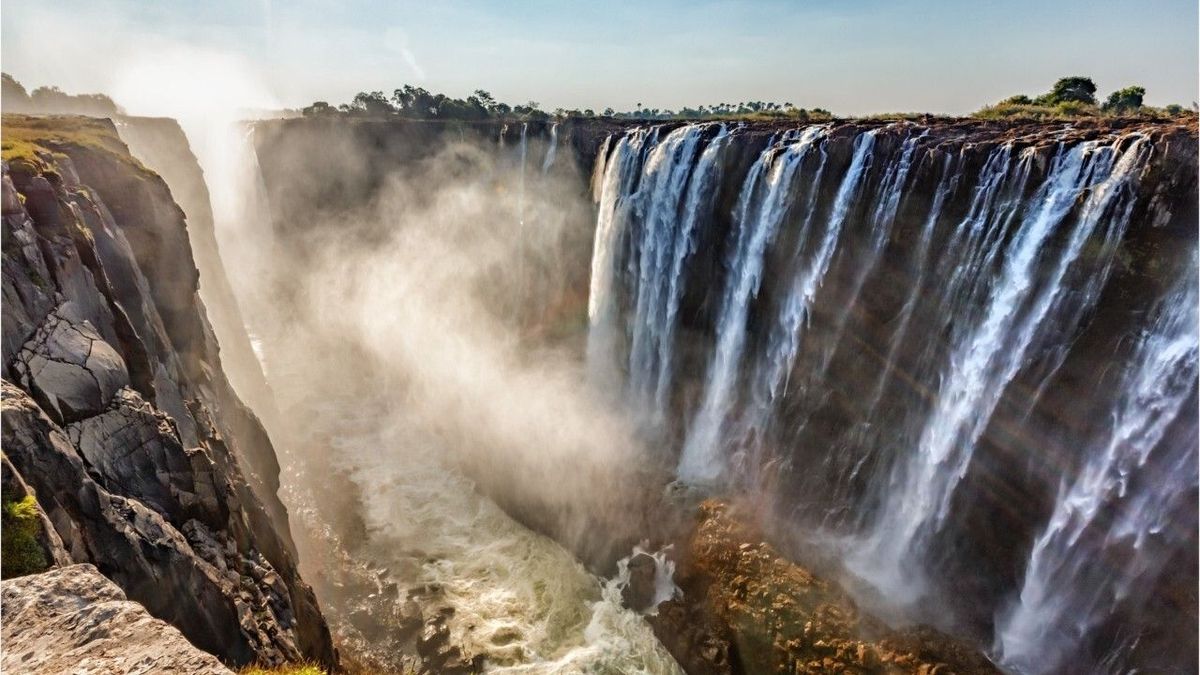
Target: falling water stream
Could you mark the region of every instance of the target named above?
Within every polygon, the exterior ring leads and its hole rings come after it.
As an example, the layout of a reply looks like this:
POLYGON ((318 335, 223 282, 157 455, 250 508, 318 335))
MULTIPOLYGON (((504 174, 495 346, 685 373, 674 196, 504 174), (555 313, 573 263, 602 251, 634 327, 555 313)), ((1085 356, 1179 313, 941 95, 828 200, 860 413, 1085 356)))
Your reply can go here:
MULTIPOLYGON (((784 531, 836 558, 887 618, 929 620, 930 602, 952 596, 945 543, 981 541, 1015 551, 1016 580, 997 574, 992 598, 957 597, 955 611, 983 617, 997 662, 1016 673, 1060 673, 1067 663, 1117 673, 1139 635, 1102 645, 1096 635, 1117 615, 1140 621, 1148 609, 1138 590, 1161 583, 1174 553, 1195 545, 1195 532, 1171 519, 1196 493, 1197 296, 1195 242, 1182 275, 1145 308, 1111 307, 1112 280, 1130 278, 1127 245, 1148 198, 1139 187, 1159 146, 1147 134, 1115 132, 1086 140, 946 142, 918 124, 814 125, 770 133, 712 122, 628 128, 600 142, 590 183, 596 207, 587 306, 586 367, 590 388, 674 454, 677 479, 706 490, 770 499, 784 531), (1027 529, 1004 534, 972 531, 959 510, 995 500, 1001 491, 1034 494, 1027 529), (1028 453, 1065 453, 1061 461, 1019 461, 1011 473, 990 474, 1010 436, 1028 453), (1091 408, 1084 413, 1045 409, 1069 399, 1061 390, 1089 377, 1091 408)), ((380 387, 369 391, 306 390, 309 356, 268 327, 252 326, 283 405, 313 435, 331 439, 361 492, 371 557, 410 589, 434 585, 443 590, 427 611, 453 607, 448 625, 456 643, 500 672, 677 672, 639 615, 619 606, 625 566, 611 579, 596 578, 559 545, 513 521, 445 459, 456 438, 438 425, 405 422, 413 404, 380 387)), ((526 176, 531 131, 526 123, 515 148, 498 147, 517 171, 516 214, 523 240, 539 223, 524 216, 546 176, 559 173, 560 126, 550 125, 540 172, 526 176)), ((659 596, 674 594, 669 560, 657 553, 659 596)))
MULTIPOLYGON (((590 353, 592 371, 628 372, 619 383, 654 420, 683 405, 678 477, 683 482, 772 495, 803 539, 830 550, 891 617, 913 616, 944 590, 942 546, 948 537, 996 537, 963 532, 953 509, 971 498, 976 473, 989 464, 989 429, 1070 436, 1070 449, 1083 452, 1078 472, 1049 476, 1060 483, 1043 527, 1032 535, 1021 583, 1000 595, 994 652, 1005 667, 1022 673, 1059 673, 1070 658, 1118 673, 1139 633, 1105 645, 1096 633, 1116 613, 1137 621, 1145 617, 1137 587, 1159 583, 1172 556, 1195 545, 1195 531, 1171 518, 1196 492, 1195 402, 1197 334, 1195 256, 1182 265, 1191 271, 1151 309, 1127 314, 1135 348, 1111 366, 1121 373, 1108 392, 1087 391, 1109 426, 1095 439, 1081 437, 1091 420, 1040 428, 1063 414, 1045 408, 1046 397, 1064 386, 1063 367, 1078 369, 1075 347, 1129 254, 1123 252, 1135 208, 1148 198, 1138 189, 1156 145, 1139 131, 1033 146, 1004 141, 981 149, 932 143, 927 129, 899 123, 865 128, 835 142, 827 125, 774 133, 745 173, 729 176, 713 157, 739 132, 714 134, 703 124, 633 130, 606 140, 593 184, 599 209, 593 261, 590 353), (688 378, 702 393, 681 402, 671 373, 681 358, 680 301, 689 287, 712 318, 704 374, 688 378), (682 207, 690 185, 739 184, 717 276, 692 277, 700 259, 690 241, 719 221, 711 203, 682 207), (1105 568, 1093 565, 1097 556, 1115 560, 1105 568)), ((1017 475, 990 479, 1025 489, 1017 475)), ((1023 546, 1017 533, 1005 546, 1023 546)))

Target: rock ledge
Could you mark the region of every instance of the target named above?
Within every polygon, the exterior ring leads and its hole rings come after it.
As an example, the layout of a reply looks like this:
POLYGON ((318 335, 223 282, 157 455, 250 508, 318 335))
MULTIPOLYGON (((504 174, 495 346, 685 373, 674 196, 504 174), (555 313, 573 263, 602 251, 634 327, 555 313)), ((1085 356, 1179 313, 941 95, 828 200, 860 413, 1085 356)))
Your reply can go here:
POLYGON ((75 675, 110 673, 183 673, 203 675, 227 675, 232 673, 214 657, 192 646, 176 628, 151 616, 142 605, 128 600, 121 589, 102 575, 91 564, 77 564, 2 582, 0 594, 4 619, 1 633, 5 646, 0 661, 0 670, 7 672, 68 673, 75 675))

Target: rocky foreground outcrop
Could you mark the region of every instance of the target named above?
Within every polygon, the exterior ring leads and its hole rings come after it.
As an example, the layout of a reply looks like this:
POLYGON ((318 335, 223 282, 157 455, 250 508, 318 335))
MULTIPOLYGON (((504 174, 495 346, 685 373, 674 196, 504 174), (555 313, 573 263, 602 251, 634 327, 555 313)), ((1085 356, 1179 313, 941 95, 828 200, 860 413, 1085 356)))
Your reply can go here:
POLYGON ((310 587, 299 577, 285 510, 271 488, 279 483, 268 437, 255 415, 237 397, 222 370, 218 345, 198 295, 198 279, 183 215, 162 179, 133 159, 108 120, 3 116, 3 465, 6 502, 31 493, 44 517, 42 542, 47 562, 90 563, 153 616, 178 628, 189 642, 232 665, 311 659, 331 667, 337 661, 329 633, 310 587))
POLYGON ((689 674, 762 673, 907 673, 925 675, 957 673, 990 674, 999 672, 977 651, 929 628, 917 627, 896 632, 861 612, 837 586, 817 577, 804 568, 785 559, 727 505, 711 499, 700 505, 696 525, 680 556, 676 580, 683 594, 662 603, 649 619, 660 640, 689 674))
POLYGON ((75 564, 41 573, 4 581, 0 593, 4 618, 1 633, 5 647, 0 658, 0 669, 10 673, 27 672, 81 675, 120 673, 220 675, 232 673, 213 656, 197 649, 174 627, 151 616, 142 605, 128 600, 124 592, 90 564, 75 564))

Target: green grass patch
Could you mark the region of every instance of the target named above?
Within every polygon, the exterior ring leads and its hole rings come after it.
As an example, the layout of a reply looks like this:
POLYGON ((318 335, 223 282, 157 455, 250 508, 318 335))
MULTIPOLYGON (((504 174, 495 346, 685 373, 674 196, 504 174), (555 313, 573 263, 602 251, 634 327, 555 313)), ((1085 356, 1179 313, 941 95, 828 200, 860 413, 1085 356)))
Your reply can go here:
POLYGON ((5 494, 2 499, 2 512, 0 518, 0 578, 6 579, 45 571, 49 566, 38 538, 41 533, 41 525, 36 500, 30 495, 18 500, 11 499, 5 494))
POLYGON ((327 675, 327 671, 317 665, 309 663, 294 663, 274 667, 254 666, 248 666, 238 671, 239 675, 327 675))
POLYGON ((36 116, 16 114, 3 114, 0 124, 0 158, 11 163, 29 163, 40 172, 54 168, 46 163, 67 155, 67 149, 76 148, 104 153, 143 172, 149 171, 129 154, 127 147, 120 139, 110 121, 106 119, 77 116, 36 116))

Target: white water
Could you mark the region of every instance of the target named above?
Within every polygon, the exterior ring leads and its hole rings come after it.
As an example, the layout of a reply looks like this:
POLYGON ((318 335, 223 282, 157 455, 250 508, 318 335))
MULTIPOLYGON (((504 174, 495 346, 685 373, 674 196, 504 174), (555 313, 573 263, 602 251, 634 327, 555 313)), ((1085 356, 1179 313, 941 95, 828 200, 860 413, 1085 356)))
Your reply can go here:
MULTIPOLYGON (((438 594, 415 596, 427 619, 450 607, 450 640, 468 656, 484 655, 489 672, 554 673, 679 673, 640 615, 622 607, 617 581, 592 575, 560 544, 517 523, 480 492, 455 464, 522 466, 530 483, 508 487, 554 498, 557 490, 578 493, 601 464, 634 448, 619 424, 594 407, 579 383, 580 372, 554 362, 549 352, 532 367, 521 359, 504 324, 483 310, 470 282, 527 249, 511 235, 528 228, 515 217, 527 208, 542 214, 545 200, 536 190, 497 197, 490 176, 447 189, 426 213, 404 200, 407 210, 361 215, 388 220, 392 237, 365 250, 335 236, 301 269, 264 246, 256 251, 297 296, 273 297, 277 286, 256 277, 235 285, 258 346, 280 406, 281 428, 270 430, 277 446, 309 461, 310 475, 285 466, 284 495, 307 495, 306 484, 325 482, 324 468, 348 472, 361 503, 366 536, 355 560, 385 570, 401 601, 413 590, 436 586, 438 594)), ((289 502, 299 542, 319 549, 323 504, 310 500, 289 502)), ((323 555, 310 551, 301 561, 309 578, 338 578, 338 570, 314 568, 323 555)), ((505 178, 525 166, 524 142, 499 162, 505 178)), ((260 210, 245 216, 239 225, 258 228, 270 214, 260 210)), ((322 223, 335 233, 342 222, 322 223)), ((327 607, 339 600, 323 596, 327 607)))
POLYGON ((1025 361, 1028 348, 1052 322, 1045 320, 1062 298, 1062 281, 1083 247, 1134 170, 1143 158, 1144 143, 1135 142, 1118 157, 1114 148, 1093 143, 1080 144, 1059 155, 1009 245, 978 324, 963 333, 952 353, 934 408, 924 425, 918 444, 894 476, 878 523, 850 562, 853 569, 901 603, 921 596, 925 586, 921 565, 928 537, 944 525, 955 488, 964 475, 975 447, 1007 385, 1025 361), (1086 197, 1063 249, 1051 260, 1042 253, 1047 241, 1063 226, 1085 189, 1086 197), (1034 286, 1034 268, 1039 266, 1047 280, 1034 286))
POLYGON ((515 522, 490 500, 479 495, 469 479, 443 465, 442 438, 413 432, 420 424, 407 425, 403 411, 358 400, 351 414, 344 402, 335 398, 310 410, 309 430, 321 430, 334 440, 332 450, 342 464, 355 467, 352 478, 364 496, 364 519, 371 535, 366 553, 373 565, 390 570, 390 578, 400 581, 399 595, 402 599, 409 590, 432 586, 442 590, 432 597, 416 596, 425 616, 433 616, 446 606, 455 610, 448 621, 452 642, 469 655, 481 654, 487 657, 487 673, 680 673, 679 668, 658 642, 640 615, 621 606, 620 575, 609 581, 590 574, 563 547, 515 522))
POLYGON ((550 169, 554 163, 556 158, 558 143, 558 131, 559 123, 556 122, 551 125, 549 145, 541 167, 541 173, 546 174, 550 169))
MULTIPOLYGON (((612 256, 593 280, 593 296, 612 312, 598 326, 612 328, 611 355, 640 405, 683 402, 684 437, 677 472, 685 483, 732 485, 802 514, 796 533, 841 555, 848 571, 867 583, 863 598, 891 618, 931 620, 926 608, 952 586, 929 574, 954 552, 933 549, 968 534, 950 512, 960 500, 987 499, 974 480, 1008 481, 1008 475, 979 478, 992 457, 978 457, 985 432, 995 444, 1029 424, 1031 452, 1044 433, 1049 445, 1087 446, 1082 473, 1063 481, 1050 523, 1035 541, 1019 598, 997 615, 996 651, 1010 669, 1059 673, 1071 656, 1102 656, 1111 671, 1141 636, 1137 625, 1122 629, 1121 645, 1095 645, 1095 631, 1110 629, 1113 611, 1139 615, 1138 584, 1153 584, 1190 534, 1172 531, 1171 512, 1196 493, 1194 443, 1148 458, 1156 430, 1195 386, 1194 281, 1170 300, 1194 312, 1154 324, 1191 325, 1192 335, 1150 339, 1159 355, 1138 352, 1141 365, 1110 390, 1079 394, 1096 399, 1096 415, 1112 414, 1115 441, 1074 438, 1090 422, 1052 419, 1055 412, 1035 407, 1049 387, 1070 387, 1075 374, 1058 372, 1088 324, 1112 275, 1134 263, 1124 244, 1135 206, 1147 205, 1138 185, 1153 151, 1150 139, 1138 133, 1058 146, 1052 155, 1011 142, 995 146, 975 165, 978 150, 964 144, 947 153, 939 141, 921 142, 925 134, 896 125, 881 130, 900 142, 881 152, 872 141, 877 131, 859 134, 844 172, 814 210, 828 148, 849 139, 826 140, 818 127, 776 133, 745 174, 733 212, 692 218, 679 206, 685 159, 692 155, 691 188, 708 165, 691 143, 699 128, 679 127, 654 152, 615 152, 592 188, 602 206, 596 251, 612 256), (637 258, 668 249, 657 235, 663 214, 675 214, 678 232, 732 223, 712 288, 696 290, 712 320, 706 372, 686 378, 670 372, 680 324, 678 303, 665 313, 646 299, 679 297, 671 283, 686 288, 692 258, 637 258), (937 178, 930 195, 913 193, 925 214, 905 206, 915 182, 937 178), (611 213, 633 215, 618 228, 602 229, 611 213), (1097 555, 1114 557, 1115 570, 1093 570, 1097 555), (1163 471, 1167 486, 1155 492, 1147 486, 1163 471), (833 280, 837 294, 821 292, 833 280)), ((1047 461, 1031 455, 1011 478, 1016 490, 1036 488, 1047 461)))
POLYGON ((618 561, 618 573, 605 583, 606 589, 611 586, 616 589, 618 593, 626 587, 630 581, 629 563, 632 557, 641 554, 649 555, 653 560, 655 565, 654 592, 650 604, 642 614, 653 616, 657 614, 659 605, 663 602, 683 596, 683 591, 674 583, 675 562, 668 557, 671 545, 657 551, 649 551, 644 542, 634 547, 632 554, 618 561))
POLYGON ((677 473, 682 480, 691 483, 713 483, 722 473, 726 464, 721 445, 724 422, 734 395, 746 334, 746 321, 751 302, 757 294, 762 275, 766 249, 773 243, 785 217, 789 212, 794 199, 793 179, 809 152, 825 133, 822 127, 809 127, 794 141, 785 139, 784 147, 769 146, 760 154, 743 186, 736 211, 734 226, 736 239, 729 265, 730 281, 726 283, 718 323, 718 335, 705 383, 705 393, 684 445, 677 473))
POLYGON ((1063 484, 1050 520, 1035 543, 1016 604, 1000 617, 995 649, 1003 665, 1024 673, 1054 673, 1067 667, 1065 660, 1107 615, 1110 608, 1125 599, 1135 602, 1142 583, 1153 583, 1169 560, 1160 549, 1163 541, 1176 546, 1184 542, 1169 517, 1187 503, 1198 487, 1194 456, 1189 455, 1188 443, 1194 441, 1195 425, 1190 426, 1191 437, 1164 442, 1169 426, 1178 423, 1188 401, 1194 400, 1198 375, 1197 259, 1195 253, 1175 289, 1159 303, 1115 386, 1116 397, 1107 436, 1088 449, 1086 462, 1074 480, 1063 484), (1083 537, 1101 538, 1105 548, 1124 552, 1099 559, 1075 544, 1083 537))

